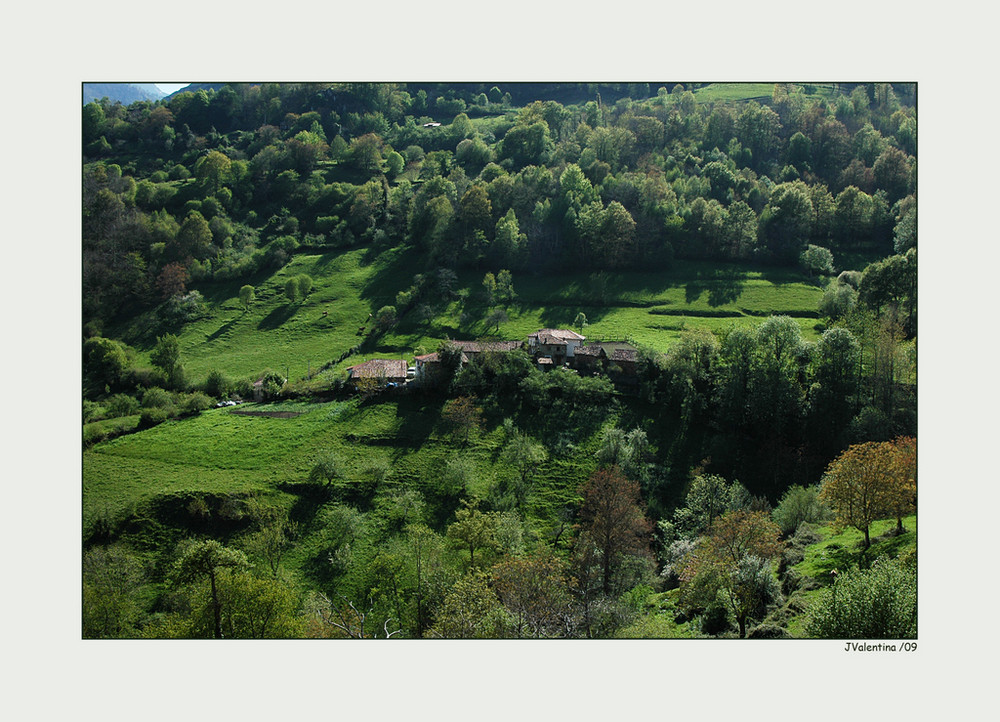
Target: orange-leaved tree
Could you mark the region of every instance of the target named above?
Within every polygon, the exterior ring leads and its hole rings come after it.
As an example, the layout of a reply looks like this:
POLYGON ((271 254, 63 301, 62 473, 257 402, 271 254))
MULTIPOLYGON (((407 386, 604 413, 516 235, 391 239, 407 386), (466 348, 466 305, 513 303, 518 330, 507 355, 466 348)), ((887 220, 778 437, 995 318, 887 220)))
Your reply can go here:
POLYGON ((851 446, 829 464, 823 479, 820 497, 835 510, 837 525, 853 527, 864 534, 864 549, 870 546, 870 524, 874 521, 892 516, 897 517, 897 528, 902 529, 902 517, 913 508, 915 495, 915 440, 909 437, 893 442, 867 442, 851 446))

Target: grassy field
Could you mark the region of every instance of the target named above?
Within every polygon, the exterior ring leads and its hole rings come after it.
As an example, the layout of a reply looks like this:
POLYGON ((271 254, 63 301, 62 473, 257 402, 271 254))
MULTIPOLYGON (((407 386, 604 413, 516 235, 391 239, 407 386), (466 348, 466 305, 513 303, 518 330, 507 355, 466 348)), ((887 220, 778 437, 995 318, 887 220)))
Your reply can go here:
MULTIPOLYGON (((712 83, 692 91, 697 101, 702 103, 729 102, 738 102, 754 99, 759 100, 772 98, 775 83, 712 83)), ((831 84, 811 84, 810 87, 816 95, 827 97, 833 96, 835 90, 831 84)))
MULTIPOLYGON (((321 452, 334 451, 344 462, 346 484, 358 482, 373 459, 385 459, 392 467, 382 490, 416 488, 432 498, 439 494, 434 486, 447 461, 456 454, 468 460, 474 469, 467 492, 473 497, 484 498, 502 475, 516 473, 498 460, 504 436, 495 419, 467 442, 456 440, 441 419, 442 400, 415 395, 404 395, 372 404, 350 401, 262 405, 246 404, 233 408, 212 409, 184 420, 167 422, 149 429, 95 445, 83 455, 84 528, 88 528, 99 518, 121 516, 160 497, 194 495, 258 494, 272 497, 268 503, 285 505, 307 484, 310 470, 321 452), (262 409, 297 413, 290 418, 245 415, 262 409)), ((551 458, 536 473, 531 504, 541 507, 568 501, 593 467, 593 438, 583 440, 583 461, 551 458)))
MULTIPOLYGON (((796 272, 680 262, 670 272, 607 273, 598 278, 588 274, 541 275, 515 274, 514 283, 518 298, 507 310, 509 320, 496 329, 485 321, 489 311, 482 300, 482 272, 463 272, 459 277, 454 301, 434 299, 433 318, 419 318, 415 311, 403 316, 397 326, 343 361, 336 371, 375 355, 411 358, 417 353, 433 351, 444 338, 474 338, 489 335, 518 340, 543 327, 569 327, 580 311, 588 317, 585 335, 597 339, 628 339, 664 352, 686 330, 703 327, 718 331, 734 326, 751 327, 773 313, 795 316, 807 340, 818 338, 816 309, 823 289, 796 272)), ((297 254, 281 271, 252 280, 257 298, 249 311, 242 309, 237 295, 242 282, 196 285, 206 300, 206 315, 175 330, 180 340, 182 362, 192 382, 199 383, 215 368, 234 378, 255 377, 270 368, 293 380, 304 378, 366 340, 358 328, 372 329, 369 314, 394 303, 396 293, 410 286, 414 274, 422 270, 412 250, 394 249, 372 258, 368 250, 357 249, 320 255, 297 254), (292 304, 284 295, 284 282, 290 277, 305 273, 314 278, 314 288, 306 299, 292 304)), ((151 313, 109 333, 126 341, 140 352, 140 362, 145 364, 159 330, 151 313)))
MULTIPOLYGON (((214 368, 233 379, 252 378, 269 368, 295 381, 338 359, 360 344, 362 348, 315 378, 310 389, 323 390, 351 364, 372 356, 412 358, 417 352, 434 350, 444 338, 475 338, 488 335, 520 340, 541 327, 570 327, 579 311, 589 318, 584 332, 589 338, 625 339, 666 352, 684 330, 756 325, 772 312, 795 316, 807 340, 818 337, 816 308, 823 289, 794 272, 681 262, 667 272, 545 275, 514 274, 517 299, 507 308, 509 319, 496 330, 485 321, 489 311, 482 297, 482 272, 461 272, 452 299, 431 298, 429 316, 412 311, 384 335, 367 338, 357 332, 381 306, 395 303, 396 292, 410 287, 415 273, 425 271, 412 250, 396 249, 375 254, 363 248, 324 254, 297 254, 282 270, 252 279, 257 299, 248 311, 238 301, 239 282, 194 285, 205 297, 204 317, 174 329, 190 383, 201 383, 214 368), (303 272, 314 278, 313 290, 305 300, 293 303, 284 296, 284 281, 303 272)), ((373 460, 387 460, 391 472, 367 503, 373 507, 400 490, 415 489, 425 497, 432 522, 439 527, 452 518, 460 495, 439 486, 448 459, 463 457, 472 470, 465 493, 484 499, 516 471, 499 460, 505 434, 494 416, 466 445, 454 439, 441 418, 443 399, 404 394, 367 405, 357 400, 271 404, 265 410, 290 412, 287 419, 245 414, 265 408, 251 404, 205 411, 198 415, 94 444, 83 453, 83 519, 85 534, 107 530, 152 554, 163 554, 185 535, 210 532, 221 539, 241 531, 238 521, 224 519, 228 501, 255 498, 263 505, 284 508, 304 529, 296 548, 311 549, 311 520, 337 499, 349 501, 373 460), (335 451, 345 463, 345 478, 332 486, 329 496, 308 481, 309 471, 323 451, 335 451)), ((563 507, 574 504, 578 488, 593 470, 600 429, 631 413, 627 403, 606 413, 568 440, 573 452, 562 457, 553 450, 534 476, 523 516, 538 535, 563 507)), ((151 314, 108 332, 136 348, 144 364, 160 330, 151 314)), ((695 632, 673 623, 666 598, 655 601, 656 616, 626 633, 637 636, 689 636, 695 632)), ((94 440, 135 425, 137 416, 89 425, 94 440)), ((310 554, 295 552, 288 560, 291 573, 300 579, 310 554)), ((516 421, 534 435, 531 418, 516 421)))

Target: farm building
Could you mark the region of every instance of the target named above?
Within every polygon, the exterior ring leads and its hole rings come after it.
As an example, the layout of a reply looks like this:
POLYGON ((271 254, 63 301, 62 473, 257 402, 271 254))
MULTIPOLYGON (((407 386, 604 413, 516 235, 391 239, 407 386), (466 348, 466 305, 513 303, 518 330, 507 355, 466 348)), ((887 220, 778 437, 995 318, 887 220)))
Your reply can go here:
POLYGON ((387 382, 404 383, 407 378, 407 362, 402 359, 372 359, 363 363, 348 368, 348 382, 354 384, 363 379, 369 378, 387 382))
POLYGON ((470 359, 480 354, 487 353, 507 353, 521 348, 523 344, 521 341, 454 341, 453 343, 459 347, 470 359))
MULTIPOLYGON (((437 382, 441 371, 441 364, 439 354, 436 352, 428 354, 420 355, 415 357, 415 368, 416 370, 414 380, 422 385, 432 385, 437 382)), ((469 362, 469 357, 463 352, 461 356, 461 365, 464 366, 469 362)))
POLYGON ((617 366, 621 373, 626 376, 636 376, 639 357, 638 349, 631 347, 620 347, 614 349, 608 356, 609 363, 612 367, 617 366))
POLYGON ((555 363, 560 364, 565 360, 574 357, 575 350, 583 344, 585 337, 571 330, 557 329, 542 329, 527 336, 528 342, 528 351, 534 355, 551 357, 555 363))
POLYGON ((613 373, 620 376, 634 376, 637 372, 639 350, 630 343, 619 341, 614 342, 595 342, 584 345, 575 350, 571 363, 573 367, 581 371, 588 371, 596 373, 613 373))

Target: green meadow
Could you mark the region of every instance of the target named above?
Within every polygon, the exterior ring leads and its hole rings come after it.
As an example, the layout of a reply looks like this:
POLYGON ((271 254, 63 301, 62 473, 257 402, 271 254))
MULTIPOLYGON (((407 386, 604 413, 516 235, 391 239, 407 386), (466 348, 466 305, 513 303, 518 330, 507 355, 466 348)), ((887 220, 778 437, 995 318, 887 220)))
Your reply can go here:
MULTIPOLYGON (((411 359, 418 353, 433 351, 444 339, 471 339, 486 336, 518 340, 543 327, 570 327, 581 311, 588 319, 583 334, 593 339, 623 339, 664 352, 685 331, 703 327, 716 332, 755 325, 771 314, 794 316, 807 341, 819 336, 817 307, 824 287, 793 271, 680 262, 670 271, 591 274, 514 274, 515 301, 506 307, 508 320, 496 326, 488 321, 482 286, 483 272, 460 273, 452 299, 431 299, 431 318, 412 309, 381 337, 365 340, 374 322, 368 317, 384 305, 394 305, 396 293, 409 287, 416 273, 425 271, 413 249, 392 249, 374 257, 370 250, 357 249, 320 255, 298 254, 280 271, 254 280, 256 299, 248 311, 241 306, 238 296, 240 283, 211 283, 194 286, 205 296, 204 316, 176 330, 181 345, 181 359, 191 381, 199 383, 215 368, 234 378, 251 377, 269 368, 295 381, 312 375, 359 345, 358 353, 349 354, 336 370, 378 355, 411 359), (306 299, 291 303, 283 293, 286 279, 307 273, 315 283, 306 299)), ((114 331, 116 335, 146 355, 155 342, 156 321, 151 312, 114 331)))

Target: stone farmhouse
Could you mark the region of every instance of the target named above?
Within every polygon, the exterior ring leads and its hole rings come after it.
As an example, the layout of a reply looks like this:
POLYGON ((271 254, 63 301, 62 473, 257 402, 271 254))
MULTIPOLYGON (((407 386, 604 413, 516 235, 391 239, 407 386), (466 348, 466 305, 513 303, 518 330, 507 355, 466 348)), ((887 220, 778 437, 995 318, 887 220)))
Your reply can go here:
POLYGON ((541 329, 527 337, 528 352, 537 358, 551 358, 553 365, 559 365, 574 357, 575 351, 585 342, 585 337, 571 330, 557 329, 541 329))
MULTIPOLYGON (((542 369, 566 366, 586 373, 610 375, 620 380, 627 380, 636 374, 639 350, 627 342, 594 342, 586 344, 586 337, 573 331, 564 329, 542 329, 529 335, 526 341, 452 341, 461 351, 460 363, 463 367, 475 358, 488 353, 507 353, 524 348, 542 369)), ((399 359, 374 359, 348 368, 348 382, 356 385, 358 378, 377 378, 389 382, 405 383, 408 378, 406 361, 399 359)), ((416 356, 409 376, 417 385, 434 385, 441 370, 439 353, 435 352, 416 356)))

